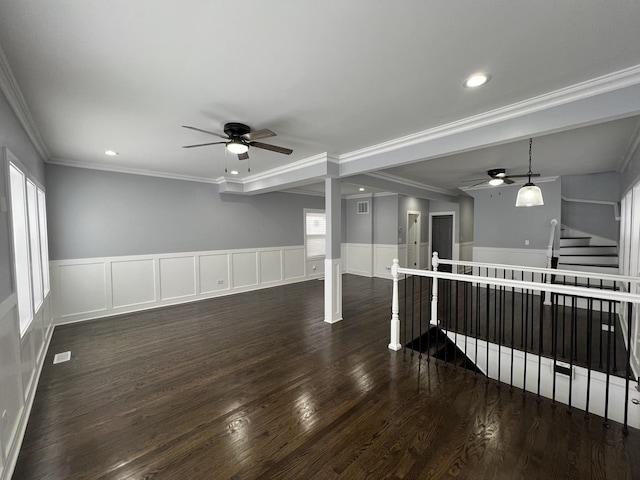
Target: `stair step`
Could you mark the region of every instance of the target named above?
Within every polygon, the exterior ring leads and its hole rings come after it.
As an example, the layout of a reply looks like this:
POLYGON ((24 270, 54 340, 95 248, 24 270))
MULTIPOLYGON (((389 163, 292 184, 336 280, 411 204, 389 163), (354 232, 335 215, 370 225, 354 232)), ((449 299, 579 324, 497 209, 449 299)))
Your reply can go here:
MULTIPOLYGON (((558 264, 558 270, 571 270, 589 272, 594 273, 619 274, 619 265, 595 265, 586 263, 582 264, 566 264, 561 261, 558 264)), ((562 274, 558 273, 560 275, 562 274)))
POLYGON ((617 267, 619 262, 618 255, 613 254, 609 255, 566 255, 562 254, 558 263, 566 265, 582 264, 583 265, 613 265, 617 267))
POLYGON ((611 245, 584 245, 580 246, 560 246, 560 256, 571 255, 617 255, 617 246, 611 245))
POLYGON ((588 246, 590 243, 591 237, 560 237, 560 247, 571 246, 588 246))

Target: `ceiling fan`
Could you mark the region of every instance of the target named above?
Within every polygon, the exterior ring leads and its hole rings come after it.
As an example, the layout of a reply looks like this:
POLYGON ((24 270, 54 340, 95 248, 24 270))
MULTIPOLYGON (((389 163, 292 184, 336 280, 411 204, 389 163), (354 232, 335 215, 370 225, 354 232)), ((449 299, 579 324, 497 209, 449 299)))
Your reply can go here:
MULTIPOLYGON (((488 181, 489 185, 496 186, 504 184, 514 184, 514 180, 511 179, 517 178, 538 177, 541 175, 537 173, 524 174, 508 175, 507 176, 505 168, 495 168, 487 171, 487 175, 490 177, 488 181)), ((487 182, 486 178, 479 182, 473 185, 469 188, 477 186, 487 182)), ((477 181, 481 179, 469 180, 472 181, 477 181)))
POLYGON ((183 125, 182 127, 215 136, 226 140, 224 141, 183 146, 183 148, 190 148, 220 144, 225 144, 228 151, 238 155, 238 160, 244 160, 249 159, 248 151, 250 147, 255 147, 283 154, 289 155, 294 151, 290 149, 256 141, 256 140, 275 136, 277 135, 273 131, 266 129, 251 131, 250 127, 241 123, 233 122, 225 124, 223 129, 226 136, 218 133, 208 131, 195 127, 183 125))

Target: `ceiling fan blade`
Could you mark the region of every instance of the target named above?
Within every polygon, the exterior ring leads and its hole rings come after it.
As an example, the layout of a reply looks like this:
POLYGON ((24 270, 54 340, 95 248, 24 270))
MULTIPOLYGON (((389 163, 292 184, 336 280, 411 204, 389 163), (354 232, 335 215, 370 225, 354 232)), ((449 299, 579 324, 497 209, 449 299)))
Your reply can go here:
POLYGON ((244 134, 242 137, 243 138, 250 141, 276 136, 276 133, 268 129, 263 129, 244 134))
POLYGON ((288 155, 292 153, 294 151, 293 150, 286 148, 259 142, 252 141, 250 144, 253 147, 255 147, 272 151, 279 153, 288 155))
POLYGON ((213 132, 208 131, 198 128, 190 126, 183 125, 182 127, 203 133, 216 136, 224 139, 228 139, 230 137, 213 132))
POLYGON ((191 145, 184 146, 181 148, 191 148, 205 146, 220 144, 225 144, 228 142, 214 142, 210 143, 207 143, 191 145))
POLYGON ((503 179, 503 183, 506 184, 511 184, 516 183, 508 177, 504 177, 503 179))
POLYGON ((241 160, 245 160, 249 159, 249 156, 247 152, 239 154, 238 155, 238 159, 241 160))

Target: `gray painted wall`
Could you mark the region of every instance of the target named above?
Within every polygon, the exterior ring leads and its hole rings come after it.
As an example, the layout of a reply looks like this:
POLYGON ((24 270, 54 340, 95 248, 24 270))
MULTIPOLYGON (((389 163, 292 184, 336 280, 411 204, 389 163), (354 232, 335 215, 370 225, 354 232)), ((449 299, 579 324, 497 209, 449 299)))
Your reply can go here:
POLYGON ((429 217, 432 201, 420 198, 404 196, 400 195, 398 201, 398 244, 402 245, 406 244, 407 214, 408 211, 421 211, 421 224, 420 239, 421 243, 428 242, 429 238, 429 217), (400 232, 400 228, 403 230, 400 232))
POLYGON ((626 193, 631 188, 640 181, 640 148, 638 148, 625 169, 622 174, 622 181, 620 191, 621 195, 620 198, 622 198, 626 193))
MULTIPOLYGON (((615 220, 614 208, 609 205, 587 204, 566 201, 562 201, 562 217, 564 225, 577 230, 617 241, 619 236, 619 222, 615 220)), ((588 200, 601 200, 618 202, 621 197, 620 187, 622 182, 622 176, 614 171, 606 173, 565 176, 561 177, 562 195, 569 198, 588 200)))
POLYGON ((304 243, 303 220, 303 208, 324 209, 324 198, 284 193, 272 193, 248 197, 218 193, 215 185, 201 183, 51 165, 47 165, 49 241, 51 260, 176 252, 300 245, 304 243))
POLYGON ((387 196, 373 196, 373 212, 374 216, 373 223, 373 243, 377 244, 396 245, 397 241, 398 211, 398 195, 389 195, 387 196))
POLYGON ((346 231, 346 239, 347 243, 367 244, 372 244, 373 234, 373 212, 372 197, 366 198, 351 198, 346 200, 346 216, 347 220, 346 231), (369 201, 369 214, 357 214, 357 203, 361 201, 369 201))
POLYGON ((474 201, 473 197, 462 194, 458 197, 459 208, 459 239, 460 243, 473 242, 474 238, 474 233, 473 229, 474 225, 474 201))
MULTIPOLYGON (((0 92, 0 147, 7 147, 20 161, 24 166, 41 184, 45 185, 45 176, 44 163, 9 105, 4 94, 0 92)), ((10 234, 8 213, 0 213, 0 302, 6 299, 13 291, 12 286, 10 234)), ((8 197, 5 171, 6 167, 4 159, 4 153, 0 151, 2 158, 0 169, 0 197, 8 197)))
POLYGON ((474 247, 481 247, 546 249, 548 245, 551 219, 555 218, 561 223, 561 184, 560 180, 538 184, 542 191, 545 205, 538 207, 527 207, 515 208, 515 202, 519 186, 505 186, 487 189, 475 190, 469 192, 474 198, 474 247), (529 246, 525 246, 525 240, 529 240, 529 246))

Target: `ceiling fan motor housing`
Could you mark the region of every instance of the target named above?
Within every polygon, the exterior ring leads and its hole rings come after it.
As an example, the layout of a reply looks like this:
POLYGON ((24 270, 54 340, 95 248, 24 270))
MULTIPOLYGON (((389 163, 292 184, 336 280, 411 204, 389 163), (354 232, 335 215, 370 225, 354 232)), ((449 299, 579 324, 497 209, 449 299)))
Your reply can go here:
POLYGON ((504 178, 506 175, 506 170, 503 168, 498 168, 496 169, 492 169, 487 172, 490 177, 493 178, 504 178))
POLYGON ((240 137, 245 134, 250 133, 251 129, 246 125, 241 123, 232 122, 224 124, 224 131, 230 138, 234 139, 240 137))

